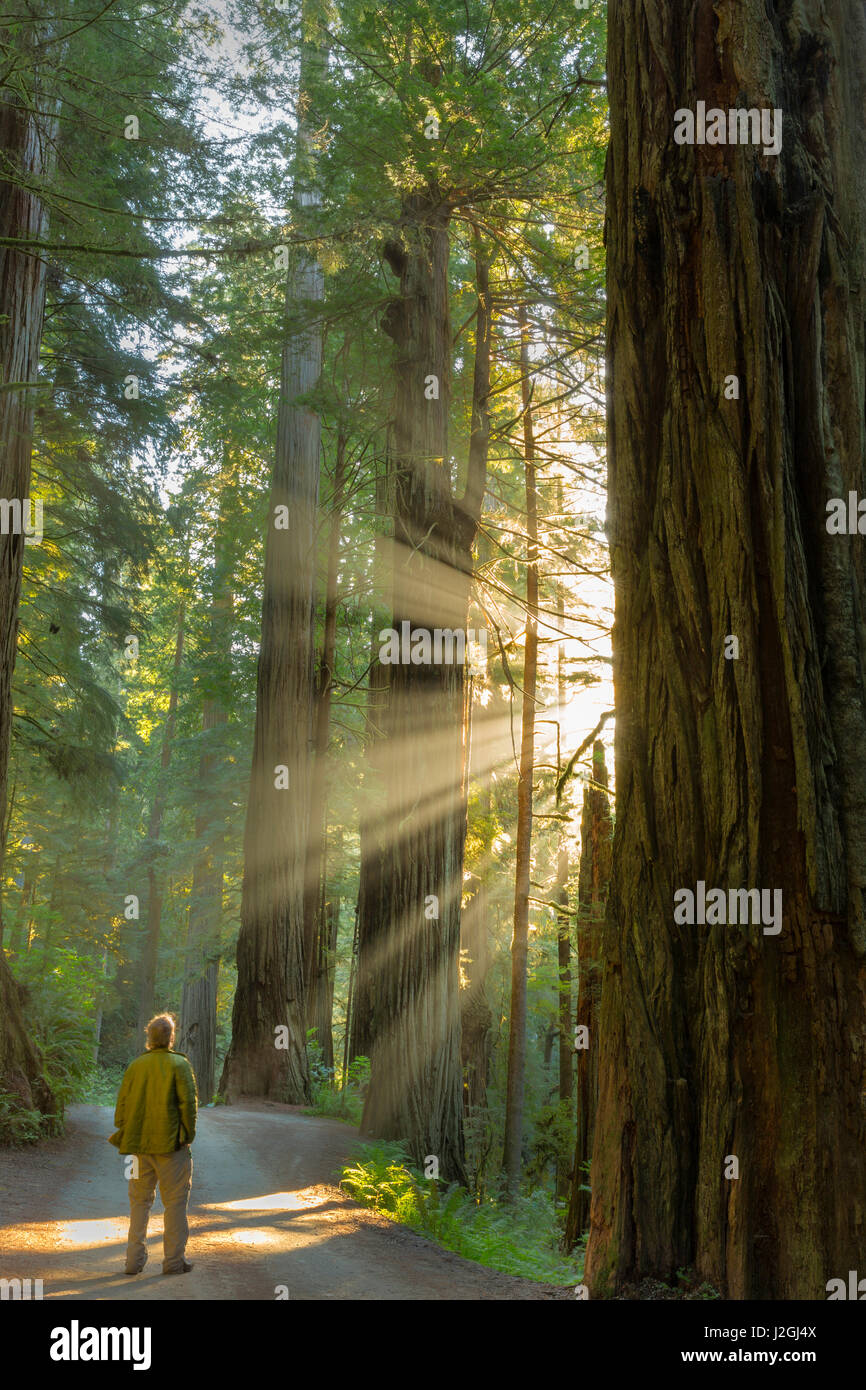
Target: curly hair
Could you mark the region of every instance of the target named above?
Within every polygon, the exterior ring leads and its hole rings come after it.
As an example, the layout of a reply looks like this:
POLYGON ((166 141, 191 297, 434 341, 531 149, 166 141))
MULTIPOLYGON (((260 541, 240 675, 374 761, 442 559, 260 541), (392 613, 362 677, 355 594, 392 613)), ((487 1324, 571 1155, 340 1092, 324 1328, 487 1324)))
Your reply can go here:
POLYGON ((147 1024, 145 1029, 147 1050, 162 1048, 170 1048, 173 1043, 175 1034, 176 1020, 171 1014, 163 1013, 152 1018, 147 1024))

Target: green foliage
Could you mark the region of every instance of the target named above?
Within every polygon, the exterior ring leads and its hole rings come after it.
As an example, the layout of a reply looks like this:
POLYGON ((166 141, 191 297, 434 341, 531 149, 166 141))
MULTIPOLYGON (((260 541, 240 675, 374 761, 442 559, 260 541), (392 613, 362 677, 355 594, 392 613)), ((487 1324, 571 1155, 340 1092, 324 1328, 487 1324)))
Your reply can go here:
MULTIPOLYGON (((95 1040, 93 1016, 102 982, 100 971, 92 960, 67 947, 53 946, 28 954, 15 972, 27 989, 26 1019, 32 1036, 42 1055, 46 1080, 62 1112, 71 1101, 88 1098, 95 1070, 94 1059, 95 1040)), ((52 1128, 58 1128, 62 1122, 56 1117, 52 1128)))
POLYGON ((436 1180, 423 1178, 413 1167, 403 1145, 383 1142, 362 1145, 354 1162, 342 1169, 341 1187, 359 1203, 406 1225, 452 1251, 501 1272, 565 1286, 581 1281, 583 1265, 582 1253, 578 1258, 561 1255, 557 1248, 559 1233, 554 1202, 540 1190, 509 1205, 489 1198, 480 1201, 455 1183, 442 1190, 436 1180))
POLYGON ((29 1109, 22 1105, 20 1098, 12 1092, 0 1091, 0 1144, 16 1147, 38 1142, 51 1132, 50 1117, 29 1109))
POLYGON ((575 1137, 573 1110, 568 1103, 543 1105, 536 1114, 531 1156, 526 1172, 531 1187, 543 1184, 546 1174, 552 1169, 563 1168, 570 1169, 574 1157, 575 1137))
POLYGON ((698 1277, 694 1269, 685 1269, 681 1267, 676 1272, 680 1295, 685 1299, 708 1301, 720 1300, 721 1296, 717 1290, 709 1283, 705 1281, 698 1282, 698 1277))
POLYGON ((349 1066, 344 1084, 335 1078, 335 1070, 324 1065, 322 1049, 314 1037, 315 1029, 308 1031, 307 1048, 314 1105, 304 1111, 305 1114, 337 1118, 355 1125, 360 1124, 363 1107, 364 1094, 370 1075, 370 1060, 365 1057, 356 1057, 349 1066))
POLYGON ((124 1068, 120 1066, 112 1066, 108 1067, 93 1065, 81 1079, 76 1099, 84 1103, 114 1107, 124 1072, 124 1068))

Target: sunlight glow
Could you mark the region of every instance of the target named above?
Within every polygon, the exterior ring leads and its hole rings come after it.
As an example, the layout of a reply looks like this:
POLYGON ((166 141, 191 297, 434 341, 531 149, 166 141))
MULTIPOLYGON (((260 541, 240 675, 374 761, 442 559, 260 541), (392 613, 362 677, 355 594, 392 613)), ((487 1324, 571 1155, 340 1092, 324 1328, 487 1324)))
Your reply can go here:
POLYGON ((127 1233, 128 1219, 115 1217, 95 1220, 70 1221, 59 1224, 56 1228, 57 1236, 62 1242, 79 1247, 90 1247, 106 1245, 121 1240, 125 1241, 127 1233))
POLYGON ((210 1211, 240 1211, 259 1212, 307 1209, 323 1205, 326 1198, 314 1189, 307 1189, 291 1192, 281 1192, 259 1197, 252 1197, 229 1202, 209 1204, 202 1209, 210 1211))

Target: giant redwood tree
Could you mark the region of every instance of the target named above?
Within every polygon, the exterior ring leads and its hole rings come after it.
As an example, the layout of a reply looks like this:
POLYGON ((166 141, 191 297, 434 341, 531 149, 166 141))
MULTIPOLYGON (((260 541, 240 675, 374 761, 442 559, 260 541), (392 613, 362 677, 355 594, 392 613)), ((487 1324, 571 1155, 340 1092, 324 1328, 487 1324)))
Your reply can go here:
MULTIPOLYGON (((309 1098, 303 953, 314 703, 314 615, 321 425, 309 397, 321 377, 323 273, 313 251, 298 245, 287 278, 279 407, 266 548, 253 758, 245 834, 241 926, 237 949, 238 983, 233 1007, 231 1044, 219 1088, 226 1096, 257 1095, 298 1104, 309 1098)), ((303 11, 293 197, 295 220, 307 230, 319 197, 314 175, 314 125, 310 110, 310 82, 323 61, 311 4, 303 11)))
MULTIPOLYGON (((464 1177, 459 980, 460 922, 466 818, 466 665, 429 659, 424 663, 390 664, 385 668, 383 734, 377 753, 384 784, 384 805, 377 836, 368 838, 364 848, 376 866, 359 901, 359 936, 368 942, 377 979, 372 1022, 372 1072, 362 1128, 373 1136, 405 1139, 417 1161, 436 1154, 443 1177, 464 1177), (379 928, 374 935, 365 919, 373 915, 379 928)), ((472 569, 472 550, 486 485, 491 312, 487 262, 479 245, 476 258, 477 307, 472 429, 464 491, 455 495, 447 464, 451 341, 448 274, 450 203, 433 184, 404 197, 399 236, 386 244, 385 255, 400 284, 388 307, 383 326, 396 345, 394 524, 394 631, 467 630, 472 569)))
MULTIPOLYGON (((46 92, 40 53, 50 29, 22 24, 7 50, 8 67, 0 93, 0 338, 0 501, 3 507, 3 531, 0 535, 0 861, 6 824, 7 781, 12 733, 12 680, 16 655, 26 519, 29 513, 33 420, 46 293, 46 262, 37 254, 20 248, 22 243, 39 242, 47 233, 48 215, 43 193, 53 174, 58 109, 46 92)), ((13 1093, 24 1107, 50 1112, 54 1105, 35 1049, 27 1036, 21 1014, 21 994, 0 948, 0 1089, 13 1093)))
POLYGON ((608 8, 611 135, 607 178, 609 459, 609 529, 615 585, 616 827, 600 1030, 600 1093, 592 1166, 591 1228, 586 1269, 592 1295, 691 1265, 729 1298, 825 1298, 825 1283, 862 1261, 866 1208, 866 1114, 862 1104, 866 1026, 866 536, 828 532, 827 501, 866 494, 866 125, 866 11, 850 0, 611 1, 608 8), (701 882, 709 887, 783 890, 782 927, 774 936, 758 924, 677 925, 673 893, 701 882), (698 102, 725 112, 737 108, 782 112, 782 145, 675 142, 675 113, 687 107, 704 133, 698 102))

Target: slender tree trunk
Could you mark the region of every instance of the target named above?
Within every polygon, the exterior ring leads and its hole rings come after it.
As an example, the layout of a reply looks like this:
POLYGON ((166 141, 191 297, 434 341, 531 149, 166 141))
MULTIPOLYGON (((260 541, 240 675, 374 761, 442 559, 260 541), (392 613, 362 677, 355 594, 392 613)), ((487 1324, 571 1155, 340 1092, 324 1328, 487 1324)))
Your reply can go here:
POLYGON ((577 953, 578 957, 578 999, 576 1020, 577 1066, 577 1129, 572 1183, 564 1244, 566 1249, 572 1249, 588 1225, 590 1210, 586 1165, 592 1154, 598 1098, 599 1020, 602 973, 602 924, 610 877, 612 824, 608 796, 604 789, 609 785, 603 744, 597 740, 593 747, 592 785, 585 787, 581 823, 581 853, 578 887, 577 953))
POLYGON ((10 954, 16 954, 25 949, 29 933, 29 927, 32 905, 37 879, 33 874, 28 866, 24 871, 24 879, 19 900, 16 908, 14 921, 8 936, 8 941, 6 949, 10 954))
POLYGON ((355 1056, 367 1056, 362 1052, 354 1053, 351 1046, 354 1033, 355 1004, 358 952, 358 905, 356 901, 351 957, 348 983, 342 1069, 342 1084, 344 1089, 347 1081, 350 1062, 355 1056))
MULTIPOLYGON (((461 1055, 463 1074, 463 1098, 465 1114, 486 1108, 490 1061, 492 1012, 487 996, 486 987, 491 961, 489 934, 489 909, 487 884, 480 879, 461 914, 461 972, 466 982, 461 994, 461 1055)), ((476 230, 475 242, 477 299, 480 317, 478 321, 472 409, 473 442, 477 458, 486 471, 489 448, 489 415, 487 404, 490 387, 490 367, 492 350, 489 275, 490 264, 476 230)), ((483 747, 479 759, 475 740, 472 736, 472 680, 466 687, 464 721, 466 726, 468 747, 465 763, 464 806, 468 809, 469 788, 473 762, 478 763, 489 816, 493 815, 492 785, 483 747)))
POLYGON ((343 852, 343 830, 338 824, 334 831, 335 846, 333 855, 323 859, 322 880, 321 928, 318 938, 318 956, 315 1027, 322 1051, 324 1065, 332 1069, 335 1064, 333 1036, 333 1012, 340 909, 341 899, 336 890, 328 891, 328 881, 339 873, 343 852))
POLYGON ((616 601, 614 644, 617 815, 600 1032, 601 1052, 586 1282, 596 1296, 646 1276, 666 1278, 691 1265, 730 1299, 824 1299, 827 1280, 861 1264, 866 1232, 866 1113, 862 1105, 866 1024, 866 628, 866 554, 862 537, 828 532, 827 501, 866 493, 866 11, 848 0, 684 6, 669 0, 614 1, 608 6, 611 133, 607 191, 610 538, 616 601), (726 112, 739 105, 782 115, 781 154, 750 146, 675 143, 674 114, 699 102, 726 112), (674 920, 674 893, 762 888, 774 907, 755 924, 688 925, 674 920), (780 930, 776 932, 774 893, 782 893, 780 930))
MULTIPOLYGON (((388 699, 388 667, 379 662, 380 631, 392 621, 394 594, 394 536, 377 532, 374 543, 372 585, 371 666, 367 697, 364 803, 360 824, 360 867, 351 979, 351 1011, 346 1023, 350 1058, 370 1057, 378 1014, 377 997, 380 942, 387 928, 383 909, 387 893, 382 879, 381 834, 386 770, 383 762, 386 711, 388 699)), ((385 517, 393 484, 392 461, 389 454, 386 477, 377 479, 376 513, 380 520, 385 517)))
MULTIPOLYGON (((195 824, 196 838, 201 847, 194 862, 187 935, 187 952, 180 1018, 179 1049, 187 1055, 197 1080, 199 1096, 206 1101, 214 1095, 216 1052, 217 1006, 222 910, 224 834, 219 792, 213 785, 218 759, 214 746, 215 731, 226 727, 228 692, 222 682, 209 680, 209 673, 215 670, 231 648, 233 593, 228 537, 230 522, 230 500, 228 484, 224 484, 220 492, 214 554, 212 599, 208 645, 210 659, 202 705, 202 750, 199 766, 198 812, 195 824)), ((228 449, 223 461, 226 474, 231 469, 228 449)))
MULTIPOLYGON (((565 824, 561 827, 555 890, 557 921, 559 1101, 571 1115, 573 1106, 573 1063, 571 947, 571 917, 568 900, 569 858, 565 824)), ((559 727, 560 732, 567 701, 564 644, 559 642, 557 667, 559 727)), ((557 1167, 557 1197, 563 1197, 568 1193, 569 1171, 566 1165, 560 1162, 557 1167)), ((557 598, 557 609, 560 631, 565 627, 564 596, 560 586, 557 598)), ((563 509, 561 480, 559 480, 558 495, 558 511, 561 516, 563 509)), ((557 773, 561 772, 558 758, 557 773)))
POLYGON ((140 1040, 147 1023, 154 1013, 156 981, 161 925, 163 877, 159 863, 159 845, 167 793, 167 775, 170 763, 177 713, 179 678, 183 655, 185 612, 185 605, 182 600, 178 612, 176 640, 168 708, 163 736, 157 782, 149 820, 146 845, 148 890, 148 903, 146 932, 141 970, 137 1032, 140 1040))
MULTIPOLYGON (((559 1067, 558 1090, 560 1104, 571 1114, 573 1099, 573 1064, 571 949, 571 918, 568 899, 569 856, 567 848, 563 843, 558 854, 556 883, 554 893, 556 905, 558 977, 558 1058, 559 1067)), ((557 1169, 557 1197, 564 1197, 568 1190, 568 1167, 560 1163, 557 1169)))
MULTIPOLYGON (((318 262, 299 247, 287 282, 286 314, 276 452, 270 497, 251 785, 245 832, 241 924, 237 950, 238 982, 233 1009, 231 1044, 219 1089, 229 1100, 241 1095, 266 1096, 292 1104, 310 1100, 304 989, 304 909, 309 823, 314 670, 314 635, 317 517, 321 433, 319 415, 301 399, 317 386, 321 373, 323 274, 318 262)), ((309 85, 314 69, 323 64, 308 0, 303 9, 294 195, 297 218, 306 226, 320 200, 314 186, 313 137, 315 126, 309 107, 309 85)))
MULTIPOLYGON (((325 1050, 325 1040, 317 1031, 324 1023, 324 999, 333 995, 333 982, 327 965, 334 922, 325 918, 326 803, 331 703, 335 664, 338 595, 337 582, 347 456, 345 433, 341 429, 337 437, 333 503, 328 544, 324 623, 321 657, 315 699, 314 726, 314 755, 311 785, 308 862, 304 909, 304 960, 308 963, 307 996, 309 1026, 316 1028, 319 1045, 325 1050)), ((330 1035, 330 1013, 325 1031, 330 1035)), ((327 1045, 332 1057, 332 1041, 327 1045)))
MULTIPOLYGON (((459 983, 460 911, 465 833, 465 665, 434 660, 389 666, 380 756, 385 785, 385 805, 375 842, 366 849, 375 856, 379 899, 360 898, 359 940, 371 940, 364 914, 380 913, 374 958, 367 966, 377 977, 370 1081, 361 1128, 374 1137, 404 1139, 417 1162, 435 1154, 443 1177, 464 1180, 459 983)), ((449 207, 434 189, 404 198, 401 242, 388 242, 384 253, 400 281, 400 296, 390 304, 384 326, 398 347, 395 440, 395 564, 393 628, 466 630, 474 542, 485 484, 486 446, 480 447, 487 419, 477 424, 471 437, 466 493, 454 500, 447 465, 447 426, 451 371, 448 279, 449 207)), ((477 372, 489 371, 489 292, 479 293, 477 372)))
POLYGON ((334 1069, 333 1015, 336 957, 337 959, 340 898, 337 894, 328 894, 327 885, 323 884, 321 928, 318 938, 318 957, 316 1003, 317 1011, 313 1020, 322 1054, 323 1065, 329 1069, 334 1069))
POLYGON ((480 881, 464 908, 461 921, 461 964, 465 982, 461 995, 462 1029, 463 1100, 466 1113, 486 1107, 490 1057, 490 1030, 492 1014, 486 993, 486 982, 490 966, 487 886, 480 881))
MULTIPOLYGON (((217 989, 220 972, 218 936, 222 906, 222 868, 217 847, 210 847, 197 856, 193 872, 189 908, 188 945, 186 949, 186 970, 181 1005, 181 1029, 179 1033, 179 1051, 185 1052, 192 1067, 203 1105, 214 1093, 214 1070, 217 1059, 217 989)), ((196 820, 196 836, 214 827, 206 816, 196 820)), ((203 769, 200 781, 206 784, 208 769, 203 769)), ((211 721, 211 729, 218 721, 211 721)))
MULTIPOLYGON (((34 390, 37 381, 45 302, 45 261, 0 243, 0 500, 21 504, 26 514, 30 496, 34 390)), ((0 176, 0 239, 42 240, 47 232, 48 214, 37 190, 51 182, 58 119, 42 114, 53 107, 44 91, 36 49, 27 53, 29 93, 26 105, 9 89, 0 90, 0 141, 5 177, 0 176)), ((3 924, 0 912, 0 1088, 17 1095, 23 1107, 53 1114, 56 1106, 42 1071, 39 1053, 26 1034, 22 1014, 24 991, 13 979, 2 948, 3 924)), ((8 772, 12 729, 12 683, 17 644, 20 594, 25 535, 11 528, 0 537, 0 826, 5 828, 8 772)), ((25 23, 11 39, 13 56, 17 45, 28 46, 47 33, 25 23)), ((5 846, 0 843, 0 870, 5 846)))
POLYGON ((537 496, 526 310, 521 306, 518 312, 521 341, 520 351, 526 486, 527 562, 527 613, 524 662, 520 765, 517 791, 518 813, 515 841, 516 863, 510 1011, 504 1154, 503 1163, 509 1195, 515 1197, 519 1191, 521 1175, 526 1053, 527 969, 532 821, 532 790, 534 767, 534 740, 537 679, 538 545, 537 496))
MULTIPOLYGON (((214 1095, 215 1081, 217 1004, 223 881, 222 855, 223 835, 214 813, 212 783, 216 760, 214 753, 203 751, 199 769, 199 804, 206 809, 195 820, 196 839, 204 842, 194 862, 187 937, 187 954, 180 1015, 179 1050, 186 1054, 197 1080, 199 1096, 204 1103, 214 1095)), ((202 734, 226 725, 227 713, 220 701, 207 697, 204 702, 202 716, 202 734)))
MULTIPOLYGON (((463 1097, 465 1114, 486 1108, 491 1048, 490 1031, 493 1017, 486 989, 491 962, 488 887, 484 878, 478 878, 461 914, 461 1044, 463 1075, 463 1097)), ((472 730, 468 771, 478 775, 485 814, 489 825, 495 820, 490 771, 482 740, 480 758, 476 730, 472 730)), ((469 779, 467 775, 465 798, 468 804, 469 779)), ((485 849, 489 851, 492 835, 487 837, 485 849)), ((472 711, 467 710, 467 724, 472 711)), ((472 692, 467 692, 469 704, 472 692)))

